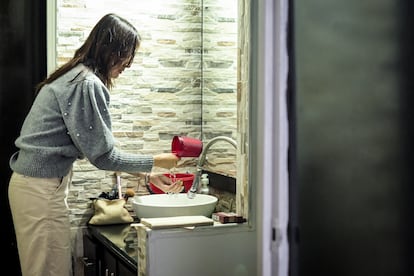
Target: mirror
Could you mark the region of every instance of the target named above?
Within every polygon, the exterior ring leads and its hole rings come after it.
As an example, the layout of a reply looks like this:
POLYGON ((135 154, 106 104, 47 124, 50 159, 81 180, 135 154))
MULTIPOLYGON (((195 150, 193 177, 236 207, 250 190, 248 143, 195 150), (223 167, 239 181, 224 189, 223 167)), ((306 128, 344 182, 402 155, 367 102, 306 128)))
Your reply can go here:
MULTIPOLYGON (((172 136, 181 135, 199 138, 206 142, 217 136, 227 136, 237 141, 238 146, 237 152, 228 144, 217 144, 212 161, 207 164, 207 170, 235 178, 237 178, 238 200, 238 207, 245 211, 247 203, 241 203, 247 199, 247 148, 248 142, 247 117, 247 100, 248 88, 247 55, 239 54, 247 50, 239 47, 239 40, 244 41, 244 48, 248 44, 246 38, 248 16, 245 12, 245 1, 228 0, 179 2, 164 0, 141 1, 133 0, 95 0, 73 1, 56 0, 53 4, 56 10, 55 48, 50 47, 48 56, 57 57, 48 69, 49 73, 70 59, 74 52, 85 39, 96 22, 105 14, 110 12, 118 14, 131 22, 138 30, 142 38, 142 43, 132 66, 117 79, 111 93, 111 112, 113 120, 113 131, 122 149, 132 153, 153 154, 170 151, 172 136), (239 13, 243 15, 244 24, 239 22, 239 13), (243 37, 238 31, 242 25, 243 37), (246 60, 241 62, 244 55, 246 60), (245 69, 241 70, 241 63, 245 69)), ((96 190, 103 190, 102 185, 113 185, 113 172, 96 171, 87 161, 81 160, 75 166, 76 177, 73 184, 100 183, 96 190)), ((197 159, 184 160, 182 170, 194 171, 197 159)), ((96 196, 91 194, 85 189, 85 198, 96 196)))

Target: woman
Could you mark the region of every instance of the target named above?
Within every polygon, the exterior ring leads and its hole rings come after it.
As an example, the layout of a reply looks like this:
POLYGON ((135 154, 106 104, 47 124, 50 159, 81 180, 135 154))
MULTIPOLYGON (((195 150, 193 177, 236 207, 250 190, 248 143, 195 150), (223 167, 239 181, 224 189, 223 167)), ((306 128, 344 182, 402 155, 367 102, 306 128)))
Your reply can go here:
MULTIPOLYGON (((13 172, 9 185, 9 199, 16 235, 21 267, 23 275, 56 276, 72 275, 70 231, 70 224, 66 202, 67 191, 71 181, 72 164, 79 158, 86 158, 99 169, 125 172, 137 175, 151 172, 153 166, 169 169, 176 166, 178 159, 174 154, 166 153, 153 156, 129 154, 115 148, 115 142, 111 130, 111 118, 108 112, 109 90, 113 85, 113 80, 119 76, 125 68, 130 67, 140 43, 139 32, 128 22, 115 14, 106 14, 96 25, 85 42, 75 53, 73 58, 37 86, 38 94, 23 124, 20 135, 15 143, 19 150, 10 158, 10 166, 13 172)), ((152 182, 166 192, 178 192, 182 190, 181 182, 173 183, 167 177, 147 174, 152 182)))

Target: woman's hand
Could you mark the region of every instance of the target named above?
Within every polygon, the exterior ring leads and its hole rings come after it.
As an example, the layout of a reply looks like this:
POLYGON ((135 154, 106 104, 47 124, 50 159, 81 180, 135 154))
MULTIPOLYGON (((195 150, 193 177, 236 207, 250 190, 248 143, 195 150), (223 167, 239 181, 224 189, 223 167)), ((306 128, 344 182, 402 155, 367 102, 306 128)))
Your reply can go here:
POLYGON ((161 153, 163 154, 154 155, 154 166, 157 167, 168 169, 169 169, 173 168, 177 166, 177 162, 181 159, 174 154, 170 153, 161 153))
POLYGON ((174 182, 173 183, 172 179, 166 176, 161 174, 162 175, 150 175, 149 179, 151 183, 161 190, 165 193, 178 193, 182 192, 184 188, 182 180, 178 180, 174 182))

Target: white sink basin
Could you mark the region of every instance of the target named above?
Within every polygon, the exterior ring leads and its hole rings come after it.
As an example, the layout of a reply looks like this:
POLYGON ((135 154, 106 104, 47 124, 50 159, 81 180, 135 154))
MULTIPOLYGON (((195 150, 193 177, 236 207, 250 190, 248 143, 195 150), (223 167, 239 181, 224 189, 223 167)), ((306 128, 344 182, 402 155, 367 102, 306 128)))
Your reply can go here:
POLYGON ((135 196, 131 199, 133 210, 138 218, 168 217, 173 216, 189 216, 202 215, 207 217, 211 217, 218 200, 215 196, 202 194, 197 194, 194 199, 189 199, 186 193, 181 193, 177 194, 155 194, 140 196, 135 196))

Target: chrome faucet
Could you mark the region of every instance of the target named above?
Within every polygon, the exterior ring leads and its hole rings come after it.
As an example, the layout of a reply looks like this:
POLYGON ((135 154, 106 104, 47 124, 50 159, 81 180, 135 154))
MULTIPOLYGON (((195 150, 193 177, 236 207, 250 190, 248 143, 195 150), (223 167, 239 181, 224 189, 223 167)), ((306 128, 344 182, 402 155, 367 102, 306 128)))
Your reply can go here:
POLYGON ((200 179, 202 172, 203 166, 205 162, 207 153, 210 147, 217 142, 221 141, 225 141, 229 143, 236 149, 237 149, 237 142, 232 139, 228 137, 224 136, 217 136, 209 141, 203 149, 203 150, 199 158, 197 165, 197 171, 195 176, 191 187, 188 191, 187 194, 188 198, 192 198, 191 199, 195 197, 199 187, 200 179))

